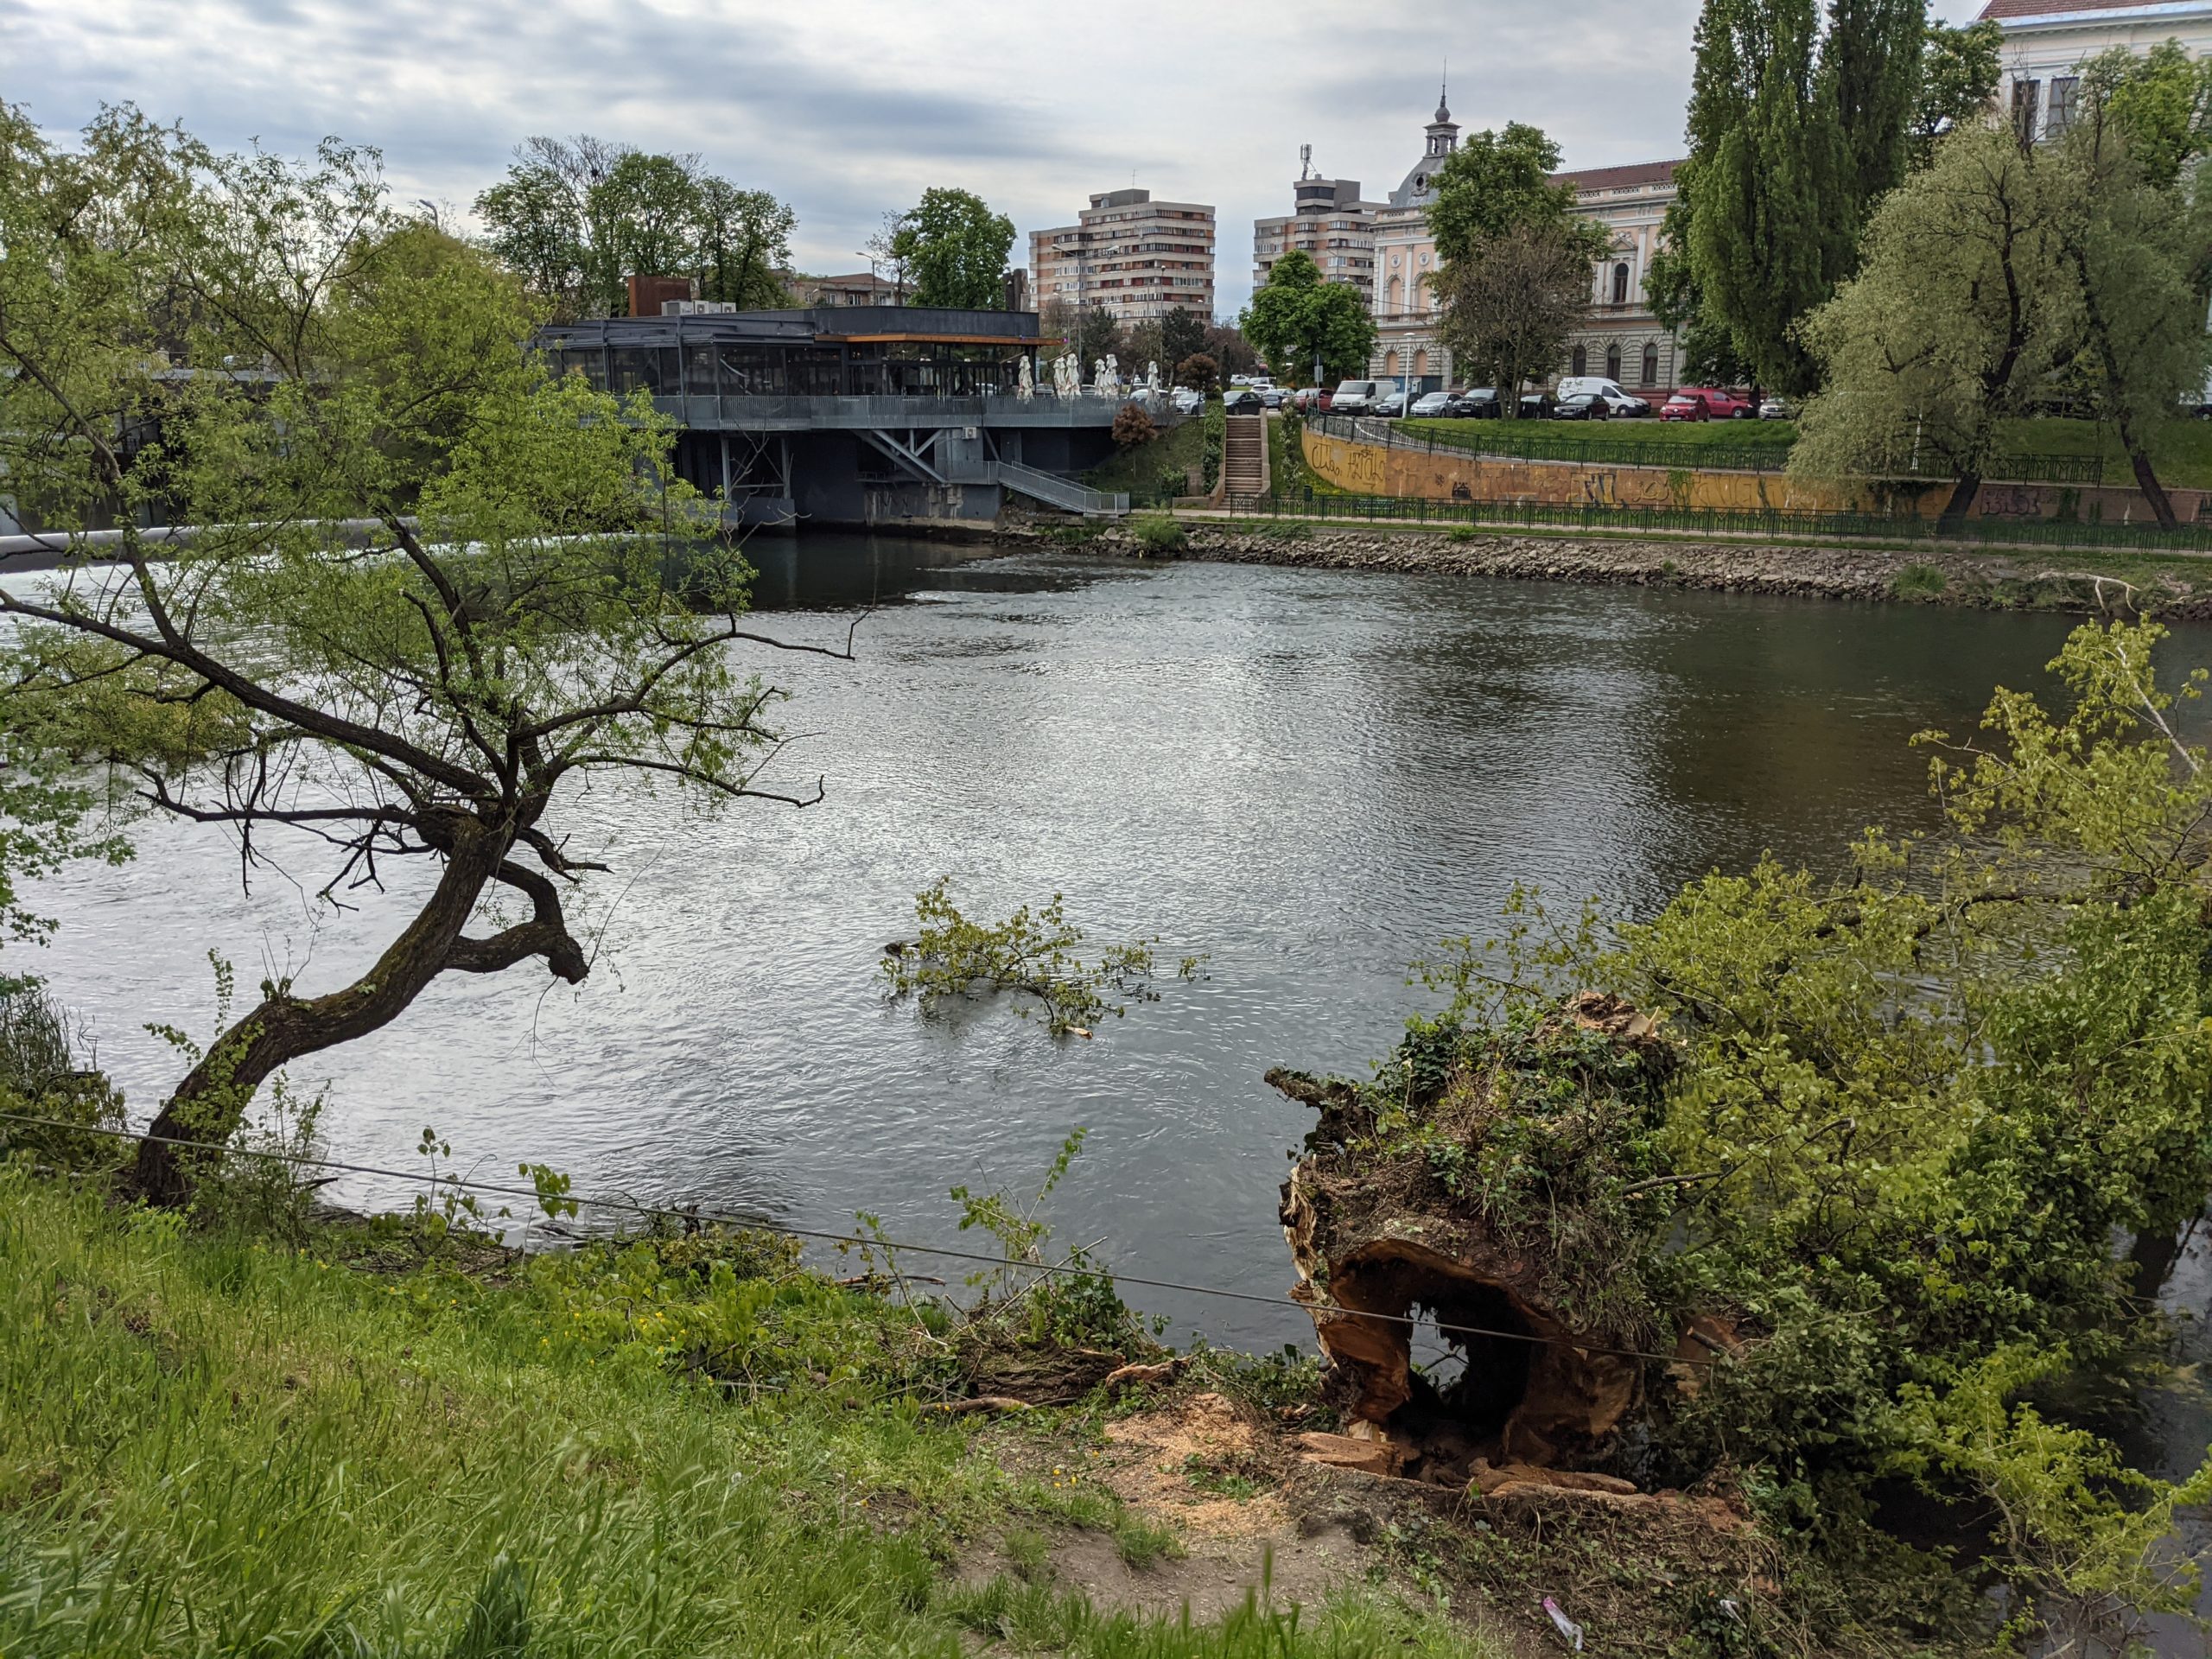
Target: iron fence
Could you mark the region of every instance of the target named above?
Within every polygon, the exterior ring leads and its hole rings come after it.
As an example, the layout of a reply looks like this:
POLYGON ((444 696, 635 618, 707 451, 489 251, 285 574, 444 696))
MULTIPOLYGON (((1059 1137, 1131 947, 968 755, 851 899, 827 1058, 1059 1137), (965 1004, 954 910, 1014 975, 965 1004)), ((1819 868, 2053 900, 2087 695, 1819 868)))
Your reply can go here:
MULTIPOLYGON (((2189 554, 2212 552, 2212 521, 2187 524, 2168 532, 2152 524, 2112 524, 2081 520, 1974 518, 1950 524, 1914 514, 1815 512, 1784 509, 1668 508, 1515 501, 1438 501, 1423 498, 1280 492, 1265 495, 1226 497, 1222 507, 1233 517, 1313 519, 1614 531, 1692 533, 1742 537, 1844 538, 1891 542, 1969 543, 2035 547, 2127 550, 2189 554)), ((1136 498, 1135 505, 1167 506, 1169 499, 1156 493, 1136 498)))
MULTIPOLYGON (((1448 427, 1412 426, 1386 418, 1322 416, 1307 417, 1308 426, 1338 439, 1429 454, 1443 451, 1509 459, 1548 461, 1608 466, 1638 466, 1675 470, 1712 470, 1779 474, 1787 467, 1790 445, 1777 443, 1695 443, 1596 435, 1586 429, 1569 432, 1541 419, 1465 421, 1448 427)), ((2092 485, 2102 482, 2103 461, 2097 456, 2021 454, 2000 457, 1984 474, 1989 481, 2092 485)), ((1909 459, 1884 471, 1887 476, 1936 481, 1950 475, 1930 461, 1909 459)))

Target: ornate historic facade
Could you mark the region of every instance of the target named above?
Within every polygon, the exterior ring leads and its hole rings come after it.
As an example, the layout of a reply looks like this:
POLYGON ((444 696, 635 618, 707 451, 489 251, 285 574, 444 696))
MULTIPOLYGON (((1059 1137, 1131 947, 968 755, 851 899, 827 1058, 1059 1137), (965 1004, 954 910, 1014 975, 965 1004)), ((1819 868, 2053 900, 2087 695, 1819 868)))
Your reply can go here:
POLYGON ((2056 137, 2069 124, 2076 110, 2081 67, 2089 59, 2115 46, 2139 53, 2169 39, 2179 41, 2194 58, 2212 56, 2212 0, 1987 0, 1979 17, 1999 23, 2005 35, 2003 75, 1998 92, 1999 105, 2033 138, 2056 137))
MULTIPOLYGON (((1678 344, 1650 312, 1643 287, 1650 257, 1657 251, 1664 215, 1675 194, 1674 162, 1566 172, 1557 180, 1576 186, 1579 212, 1607 226, 1614 251, 1592 271, 1592 315, 1554 373, 1608 375, 1632 391, 1662 398, 1677 385, 1678 344)), ((1443 99, 1425 130, 1423 152, 1376 217, 1374 308, 1378 335, 1369 372, 1377 378, 1404 378, 1414 391, 1435 391, 1459 385, 1436 332, 1435 247, 1426 219, 1434 170, 1457 149, 1459 130, 1443 99)))

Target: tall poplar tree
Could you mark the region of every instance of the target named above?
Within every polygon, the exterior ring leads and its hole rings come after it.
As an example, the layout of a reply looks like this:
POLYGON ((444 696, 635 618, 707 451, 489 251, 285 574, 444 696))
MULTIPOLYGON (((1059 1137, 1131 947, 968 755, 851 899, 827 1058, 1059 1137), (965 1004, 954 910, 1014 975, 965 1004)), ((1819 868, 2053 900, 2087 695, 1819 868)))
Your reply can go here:
POLYGON ((1920 96, 1925 0, 1831 0, 1825 37, 1819 0, 1707 0, 1697 32, 1697 61, 1688 119, 1694 211, 1682 215, 1690 230, 1684 289, 1694 292, 1708 321, 1728 334, 1753 378, 1764 385, 1801 393, 1815 385, 1816 365, 1796 334, 1798 320, 1827 298, 1856 266, 1858 234, 1873 202, 1903 178, 1910 160, 1909 133, 1920 96))
POLYGON ((1816 0, 1707 0, 1700 24, 1688 124, 1700 195, 1692 224, 1691 260, 1705 302, 1732 336, 1756 382, 1796 393, 1813 384, 1813 365, 1792 335, 1793 324, 1828 294, 1827 246, 1840 156, 1834 111, 1819 70, 1816 0))

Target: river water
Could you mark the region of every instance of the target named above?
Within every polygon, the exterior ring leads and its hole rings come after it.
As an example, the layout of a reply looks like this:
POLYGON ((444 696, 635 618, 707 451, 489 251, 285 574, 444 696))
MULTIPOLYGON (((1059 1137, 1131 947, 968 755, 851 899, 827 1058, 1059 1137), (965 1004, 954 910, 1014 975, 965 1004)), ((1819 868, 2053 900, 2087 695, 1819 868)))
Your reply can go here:
MULTIPOLYGON (((803 1226, 840 1229, 867 1210, 897 1236, 963 1243, 949 1187, 1032 1187, 1071 1128, 1089 1127, 1090 1145, 1048 1207, 1064 1243, 1090 1244, 1126 1272, 1278 1295, 1290 1282, 1275 1196, 1308 1116, 1262 1083, 1271 1065, 1363 1073, 1420 1001, 1406 968, 1444 935, 1484 930, 1516 881, 1646 913, 1684 879, 1773 853, 1829 869, 1858 826, 1930 823, 1916 730, 1971 726, 1995 683, 2034 684, 2070 625, 2062 618, 1470 579, 1105 561, 828 535, 759 546, 760 601, 791 639, 840 644, 864 599, 854 663, 760 653, 760 667, 791 689, 791 745, 769 780, 828 794, 804 811, 758 803, 699 817, 668 794, 602 786, 564 813, 575 851, 607 861, 578 918, 598 931, 595 971, 577 991, 523 969, 485 980, 448 976, 391 1028, 301 1070, 296 1083, 328 1082, 327 1140, 346 1158, 403 1167, 428 1124, 492 1179, 529 1160, 569 1170, 579 1191, 702 1204, 803 1226), (943 874, 974 914, 1065 893, 1070 914, 1101 941, 1157 932, 1167 954, 1205 953, 1205 975, 1080 1041, 1057 1042, 1003 1006, 928 1017, 880 995, 880 948, 912 931, 913 893, 943 874)), ((221 834, 157 823, 124 868, 78 868, 32 897, 63 925, 40 970, 92 1021, 102 1060, 146 1115, 178 1068, 143 1022, 212 1027, 211 948, 235 963, 242 985, 288 971, 309 992, 349 978, 371 959, 430 872, 394 869, 395 892, 334 913, 308 902, 329 867, 305 845, 242 889, 235 850, 221 834)), ((1311 1337, 1293 1311, 1150 1291, 1132 1299, 1217 1340, 1255 1347, 1311 1337)), ((357 1202, 401 1199, 391 1185, 358 1180, 337 1190, 357 1202)), ((2189 632, 2176 655, 2212 660, 2212 634, 2189 632)))

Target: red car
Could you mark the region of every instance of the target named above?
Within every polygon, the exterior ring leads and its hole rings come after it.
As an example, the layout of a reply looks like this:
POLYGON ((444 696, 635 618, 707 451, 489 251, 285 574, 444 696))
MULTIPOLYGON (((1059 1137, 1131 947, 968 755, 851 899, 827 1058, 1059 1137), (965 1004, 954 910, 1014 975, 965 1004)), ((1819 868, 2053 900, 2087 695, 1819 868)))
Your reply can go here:
POLYGON ((1714 389, 1689 387, 1679 389, 1658 411, 1661 420, 1701 421, 1714 419, 1751 419, 1757 411, 1747 399, 1729 392, 1714 389))

